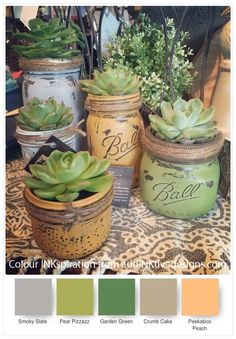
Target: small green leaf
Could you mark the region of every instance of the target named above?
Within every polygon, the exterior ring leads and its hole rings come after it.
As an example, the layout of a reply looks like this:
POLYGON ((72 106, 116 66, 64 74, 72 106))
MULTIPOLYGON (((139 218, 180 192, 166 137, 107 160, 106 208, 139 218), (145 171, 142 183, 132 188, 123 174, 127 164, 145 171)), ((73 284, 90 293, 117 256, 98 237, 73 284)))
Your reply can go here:
POLYGON ((23 179, 24 182, 26 186, 30 188, 30 189, 45 188, 49 187, 50 186, 46 183, 42 182, 42 181, 35 178, 33 178, 28 176, 24 176, 23 179))
POLYGON ((195 123, 195 126, 201 125, 206 123, 210 121, 213 118, 215 110, 215 107, 210 107, 210 108, 202 112, 198 118, 195 123))
POLYGON ((185 100, 181 99, 177 99, 179 100, 175 101, 174 106, 173 104, 174 111, 183 111, 181 112, 188 110, 188 104, 185 100))
POLYGON ((184 113, 183 111, 177 109, 175 110, 175 114, 172 118, 172 122, 175 127, 179 130, 182 130, 188 126, 188 119, 184 113))
POLYGON ((61 184, 60 184, 53 187, 42 189, 38 189, 34 190, 34 194, 39 197, 46 200, 51 200, 56 198, 56 195, 61 194, 65 191, 66 187, 65 185, 61 184))
POLYGON ((79 176, 79 179, 86 179, 98 176, 100 175, 106 171, 110 165, 110 164, 109 160, 105 159, 101 160, 96 159, 98 160, 86 170, 79 176))
POLYGON ((99 177, 93 178, 88 179, 88 183, 85 189, 90 192, 101 192, 106 190, 111 187, 114 179, 112 175, 111 174, 107 174, 99 177))
POLYGON ((79 193, 63 193, 65 194, 56 195, 56 199, 60 202, 68 202, 76 200, 79 196, 79 193))
POLYGON ((161 106, 161 111, 163 119, 170 123, 172 123, 172 119, 174 115, 174 112, 170 103, 165 101, 162 101, 161 105, 160 108, 161 106))

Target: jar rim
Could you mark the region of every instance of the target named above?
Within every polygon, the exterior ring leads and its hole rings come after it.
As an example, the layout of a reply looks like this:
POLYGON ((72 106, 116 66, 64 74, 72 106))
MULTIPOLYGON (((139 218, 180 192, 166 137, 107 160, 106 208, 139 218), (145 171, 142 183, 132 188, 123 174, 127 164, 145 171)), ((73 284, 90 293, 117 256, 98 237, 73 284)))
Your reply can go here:
POLYGON ((185 144, 175 143, 168 141, 163 140, 155 136, 151 131, 151 127, 150 126, 146 128, 145 133, 143 133, 142 140, 143 147, 154 156, 162 160, 167 161, 178 163, 192 163, 207 162, 216 159, 224 143, 224 139, 223 134, 219 131, 213 139, 206 142, 199 143, 193 144, 185 144))

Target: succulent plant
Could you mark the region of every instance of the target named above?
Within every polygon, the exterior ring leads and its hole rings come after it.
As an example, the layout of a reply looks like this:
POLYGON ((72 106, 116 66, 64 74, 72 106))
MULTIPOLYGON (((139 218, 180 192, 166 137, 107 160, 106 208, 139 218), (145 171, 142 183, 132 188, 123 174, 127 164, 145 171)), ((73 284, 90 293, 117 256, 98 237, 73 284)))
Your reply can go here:
POLYGON ((87 151, 82 151, 78 153, 68 152, 63 152, 56 150, 49 155, 44 164, 34 164, 30 165, 30 170, 33 175, 33 177, 26 176, 23 178, 25 185, 29 187, 36 196, 45 200, 53 200, 63 202, 67 202, 75 200, 79 197, 80 191, 84 190, 88 192, 101 192, 112 186, 113 180, 113 176, 106 172, 109 166, 109 161, 106 159, 100 160, 95 157, 90 155, 87 151))
POLYGON ((179 99, 172 105, 168 102, 163 101, 161 104, 161 108, 162 118, 156 115, 149 115, 150 123, 152 129, 154 133, 164 140, 169 140, 173 142, 187 143, 202 142, 213 138, 217 134, 216 122, 211 120, 214 114, 215 108, 211 107, 205 110, 202 101, 198 98, 194 98, 187 102, 183 99, 179 99))
POLYGON ((134 93, 138 91, 140 86, 140 83, 136 76, 132 75, 132 72, 128 70, 124 70, 120 68, 115 69, 109 69, 105 71, 101 72, 94 70, 94 79, 90 80, 82 80, 81 83, 83 91, 88 93, 100 96, 104 96, 113 95, 111 96, 120 95, 126 95, 134 93))
POLYGON ((34 131, 42 130, 40 131, 47 130, 51 130, 61 128, 66 126, 71 123, 73 119, 73 115, 70 107, 66 107, 62 101, 59 105, 52 96, 49 99, 45 101, 35 98, 28 102, 26 106, 19 109, 19 114, 17 120, 19 127, 25 130, 36 130, 34 131))
POLYGON ((78 55, 82 52, 77 48, 71 48, 72 45, 76 43, 80 49, 84 49, 84 40, 83 35, 79 27, 71 21, 70 21, 68 29, 64 23, 61 23, 59 18, 54 18, 50 20, 47 23, 39 18, 29 20, 29 25, 30 31, 21 33, 15 33, 15 37, 22 40, 27 42, 27 45, 13 45, 14 50, 21 56, 29 58, 70 58, 78 55))

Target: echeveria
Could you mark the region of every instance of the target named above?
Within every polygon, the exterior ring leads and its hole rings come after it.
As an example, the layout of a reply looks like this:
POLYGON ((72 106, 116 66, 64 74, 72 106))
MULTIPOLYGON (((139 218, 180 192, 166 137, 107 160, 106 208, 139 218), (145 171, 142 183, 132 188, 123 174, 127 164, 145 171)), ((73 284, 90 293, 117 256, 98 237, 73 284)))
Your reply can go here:
POLYGON ((179 99, 174 103, 173 107, 169 102, 163 101, 161 107, 162 118, 157 115, 149 115, 150 123, 152 129, 161 139, 176 142, 184 143, 205 141, 213 138, 217 134, 216 122, 211 120, 214 114, 215 108, 211 107, 205 110, 202 101, 195 97, 187 102, 183 99, 179 99))
POLYGON ((33 98, 32 100, 27 103, 27 105, 19 109, 19 116, 16 118, 19 126, 20 127, 25 130, 51 130, 61 128, 66 126, 71 123, 73 119, 73 115, 70 107, 66 107, 63 102, 58 104, 53 97, 48 98, 50 99, 44 101, 37 98, 33 98))
POLYGON ((109 166, 109 161, 106 159, 100 160, 95 157, 90 155, 88 151, 82 151, 78 153, 68 152, 62 152, 55 149, 50 155, 44 164, 34 164, 30 165, 30 170, 33 175, 33 177, 26 176, 23 178, 24 182, 33 192, 37 197, 47 200, 56 200, 62 202, 67 202, 75 200, 79 197, 80 191, 84 190, 90 192, 100 192, 105 190, 112 186, 113 180, 113 176, 106 172, 109 166))

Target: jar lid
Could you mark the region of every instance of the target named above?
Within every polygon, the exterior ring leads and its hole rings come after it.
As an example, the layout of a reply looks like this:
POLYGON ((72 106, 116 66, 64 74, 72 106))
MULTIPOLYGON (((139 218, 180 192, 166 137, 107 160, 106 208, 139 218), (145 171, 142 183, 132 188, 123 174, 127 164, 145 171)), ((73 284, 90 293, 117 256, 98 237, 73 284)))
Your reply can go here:
POLYGON ((86 109, 90 111, 94 111, 97 113, 118 112, 116 111, 123 112, 121 111, 127 112, 127 111, 140 109, 142 102, 139 92, 136 92, 136 93, 128 95, 118 96, 100 96, 88 94, 86 101, 86 109))
POLYGON ((20 58, 19 63, 20 67, 25 71, 39 71, 41 72, 46 71, 44 72, 53 71, 60 71, 74 69, 79 68, 83 63, 83 59, 81 56, 77 56, 69 59, 39 58, 34 59, 26 58, 24 57, 20 58))

